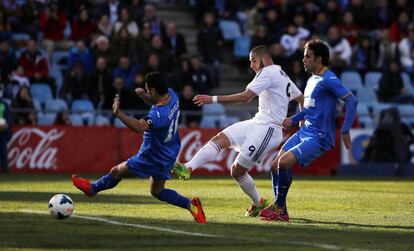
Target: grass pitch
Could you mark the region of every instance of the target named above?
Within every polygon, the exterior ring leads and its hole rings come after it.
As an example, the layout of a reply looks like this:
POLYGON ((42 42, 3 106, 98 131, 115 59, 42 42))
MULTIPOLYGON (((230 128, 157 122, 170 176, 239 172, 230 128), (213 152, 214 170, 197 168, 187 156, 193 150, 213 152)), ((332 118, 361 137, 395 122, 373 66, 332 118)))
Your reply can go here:
MULTIPOLYGON (((354 251, 377 250, 414 250, 414 181, 402 179, 368 179, 308 178, 296 178, 291 188, 288 199, 290 222, 264 222, 256 218, 247 218, 242 215, 249 204, 249 200, 230 177, 210 178, 197 177, 188 181, 171 180, 166 185, 189 197, 200 196, 207 218, 207 225, 197 225, 187 211, 160 202, 149 195, 149 181, 134 179, 123 180, 116 188, 104 192, 93 198, 87 198, 71 184, 70 175, 20 175, 14 174, 0 176, 0 250, 227 250, 347 250, 354 251), (65 193, 73 199, 75 204, 75 216, 65 220, 56 220, 46 213, 49 199, 56 193, 65 193)), ((256 185, 264 198, 272 198, 270 177, 256 178, 256 185)))

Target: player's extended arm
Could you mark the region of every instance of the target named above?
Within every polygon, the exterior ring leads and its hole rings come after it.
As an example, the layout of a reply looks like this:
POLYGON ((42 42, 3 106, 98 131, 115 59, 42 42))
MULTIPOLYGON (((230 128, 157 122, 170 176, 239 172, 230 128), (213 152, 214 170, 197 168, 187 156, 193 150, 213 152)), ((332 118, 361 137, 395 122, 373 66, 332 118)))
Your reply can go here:
POLYGON ((349 132, 350 128, 351 128, 354 121, 358 102, 356 98, 351 92, 350 92, 342 97, 342 98, 345 102, 345 104, 346 108, 344 121, 341 129, 343 140, 344 143, 346 148, 349 149, 351 148, 351 138, 349 132))
MULTIPOLYGON (((293 100, 297 102, 298 103, 300 112, 302 112, 304 109, 304 97, 302 93, 301 95, 298 95, 300 96, 294 98, 293 100)), ((302 127, 304 125, 304 121, 303 119, 299 121, 299 127, 302 127)))
POLYGON ((143 119, 138 120, 134 118, 128 116, 120 110, 120 99, 119 95, 116 95, 113 104, 113 111, 114 115, 118 117, 128 128, 137 133, 144 131, 149 129, 149 124, 143 119))
POLYGON ((251 101, 256 95, 253 91, 249 90, 245 90, 244 92, 236 93, 238 94, 224 95, 218 96, 200 95, 196 95, 193 99, 194 103, 199 106, 204 105, 202 104, 219 103, 247 103, 251 101))

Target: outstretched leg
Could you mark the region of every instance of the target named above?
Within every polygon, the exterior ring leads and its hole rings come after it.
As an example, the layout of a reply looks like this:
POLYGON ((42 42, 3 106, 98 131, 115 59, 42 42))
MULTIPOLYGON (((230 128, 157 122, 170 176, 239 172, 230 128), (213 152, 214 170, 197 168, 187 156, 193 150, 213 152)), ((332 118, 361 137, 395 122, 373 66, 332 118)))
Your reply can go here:
POLYGON ((122 178, 130 177, 134 176, 129 172, 126 162, 123 162, 112 168, 110 172, 94 182, 91 183, 88 179, 82 178, 76 175, 77 174, 72 175, 72 179, 74 186, 75 186, 82 191, 88 196, 91 197, 95 195, 99 192, 103 190, 110 189, 116 186, 120 182, 122 178))
POLYGON ((193 198, 192 200, 179 194, 179 193, 172 189, 165 188, 165 184, 166 180, 155 179, 151 176, 151 188, 150 186, 151 195, 159 199, 160 200, 173 205, 189 210, 193 216, 196 222, 203 224, 207 223, 206 222, 206 218, 201 205, 199 198, 193 198))

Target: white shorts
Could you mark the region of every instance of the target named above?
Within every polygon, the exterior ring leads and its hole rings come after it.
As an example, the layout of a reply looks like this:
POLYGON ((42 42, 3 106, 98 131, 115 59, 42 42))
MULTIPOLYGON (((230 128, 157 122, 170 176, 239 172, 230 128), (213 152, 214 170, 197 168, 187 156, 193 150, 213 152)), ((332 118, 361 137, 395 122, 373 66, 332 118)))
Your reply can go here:
POLYGON ((260 163, 263 157, 270 151, 275 149, 282 142, 283 134, 281 127, 271 123, 265 124, 258 124, 252 119, 236 123, 228 127, 222 131, 229 139, 231 143, 230 148, 233 148, 240 153, 237 159, 238 163, 245 168, 249 168, 256 164, 260 163))

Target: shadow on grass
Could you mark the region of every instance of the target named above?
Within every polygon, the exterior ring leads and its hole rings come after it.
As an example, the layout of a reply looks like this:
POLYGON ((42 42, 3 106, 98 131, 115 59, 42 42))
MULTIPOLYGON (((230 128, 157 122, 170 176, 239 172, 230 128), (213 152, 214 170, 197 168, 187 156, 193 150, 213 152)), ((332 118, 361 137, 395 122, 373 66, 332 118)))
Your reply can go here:
POLYGON ((323 245, 333 245, 339 249, 355 248, 389 250, 408 250, 411 244, 412 233, 380 231, 369 231, 356 229, 326 228, 272 222, 268 224, 225 224, 209 223, 205 225, 199 225, 190 220, 184 220, 162 219, 147 217, 109 217, 105 219, 131 224, 127 226, 110 224, 93 220, 75 218, 59 221, 47 215, 11 212, 0 213, 0 249, 21 249, 26 248, 70 250, 76 249, 101 250, 143 250, 147 249, 160 250, 273 250, 324 250, 323 245), (195 233, 211 234, 217 237, 206 237, 148 229, 142 226, 158 227, 195 233))
MULTIPOLYGON (((103 203, 126 204, 161 204, 161 202, 151 196, 141 195, 126 195, 110 194, 106 194, 103 192, 97 196, 90 198, 80 193, 64 193, 73 199, 77 203, 81 202, 92 203, 103 203)), ((36 202, 47 203, 54 194, 55 193, 49 192, 43 192, 11 191, 0 191, 0 205, 2 201, 15 201, 36 202)))
POLYGON ((310 224, 334 225, 336 225, 342 227, 354 227, 375 228, 393 229, 402 230, 414 230, 414 226, 408 226, 388 225, 378 225, 360 224, 354 223, 334 222, 329 222, 313 220, 301 218, 290 218, 291 222, 310 224))

